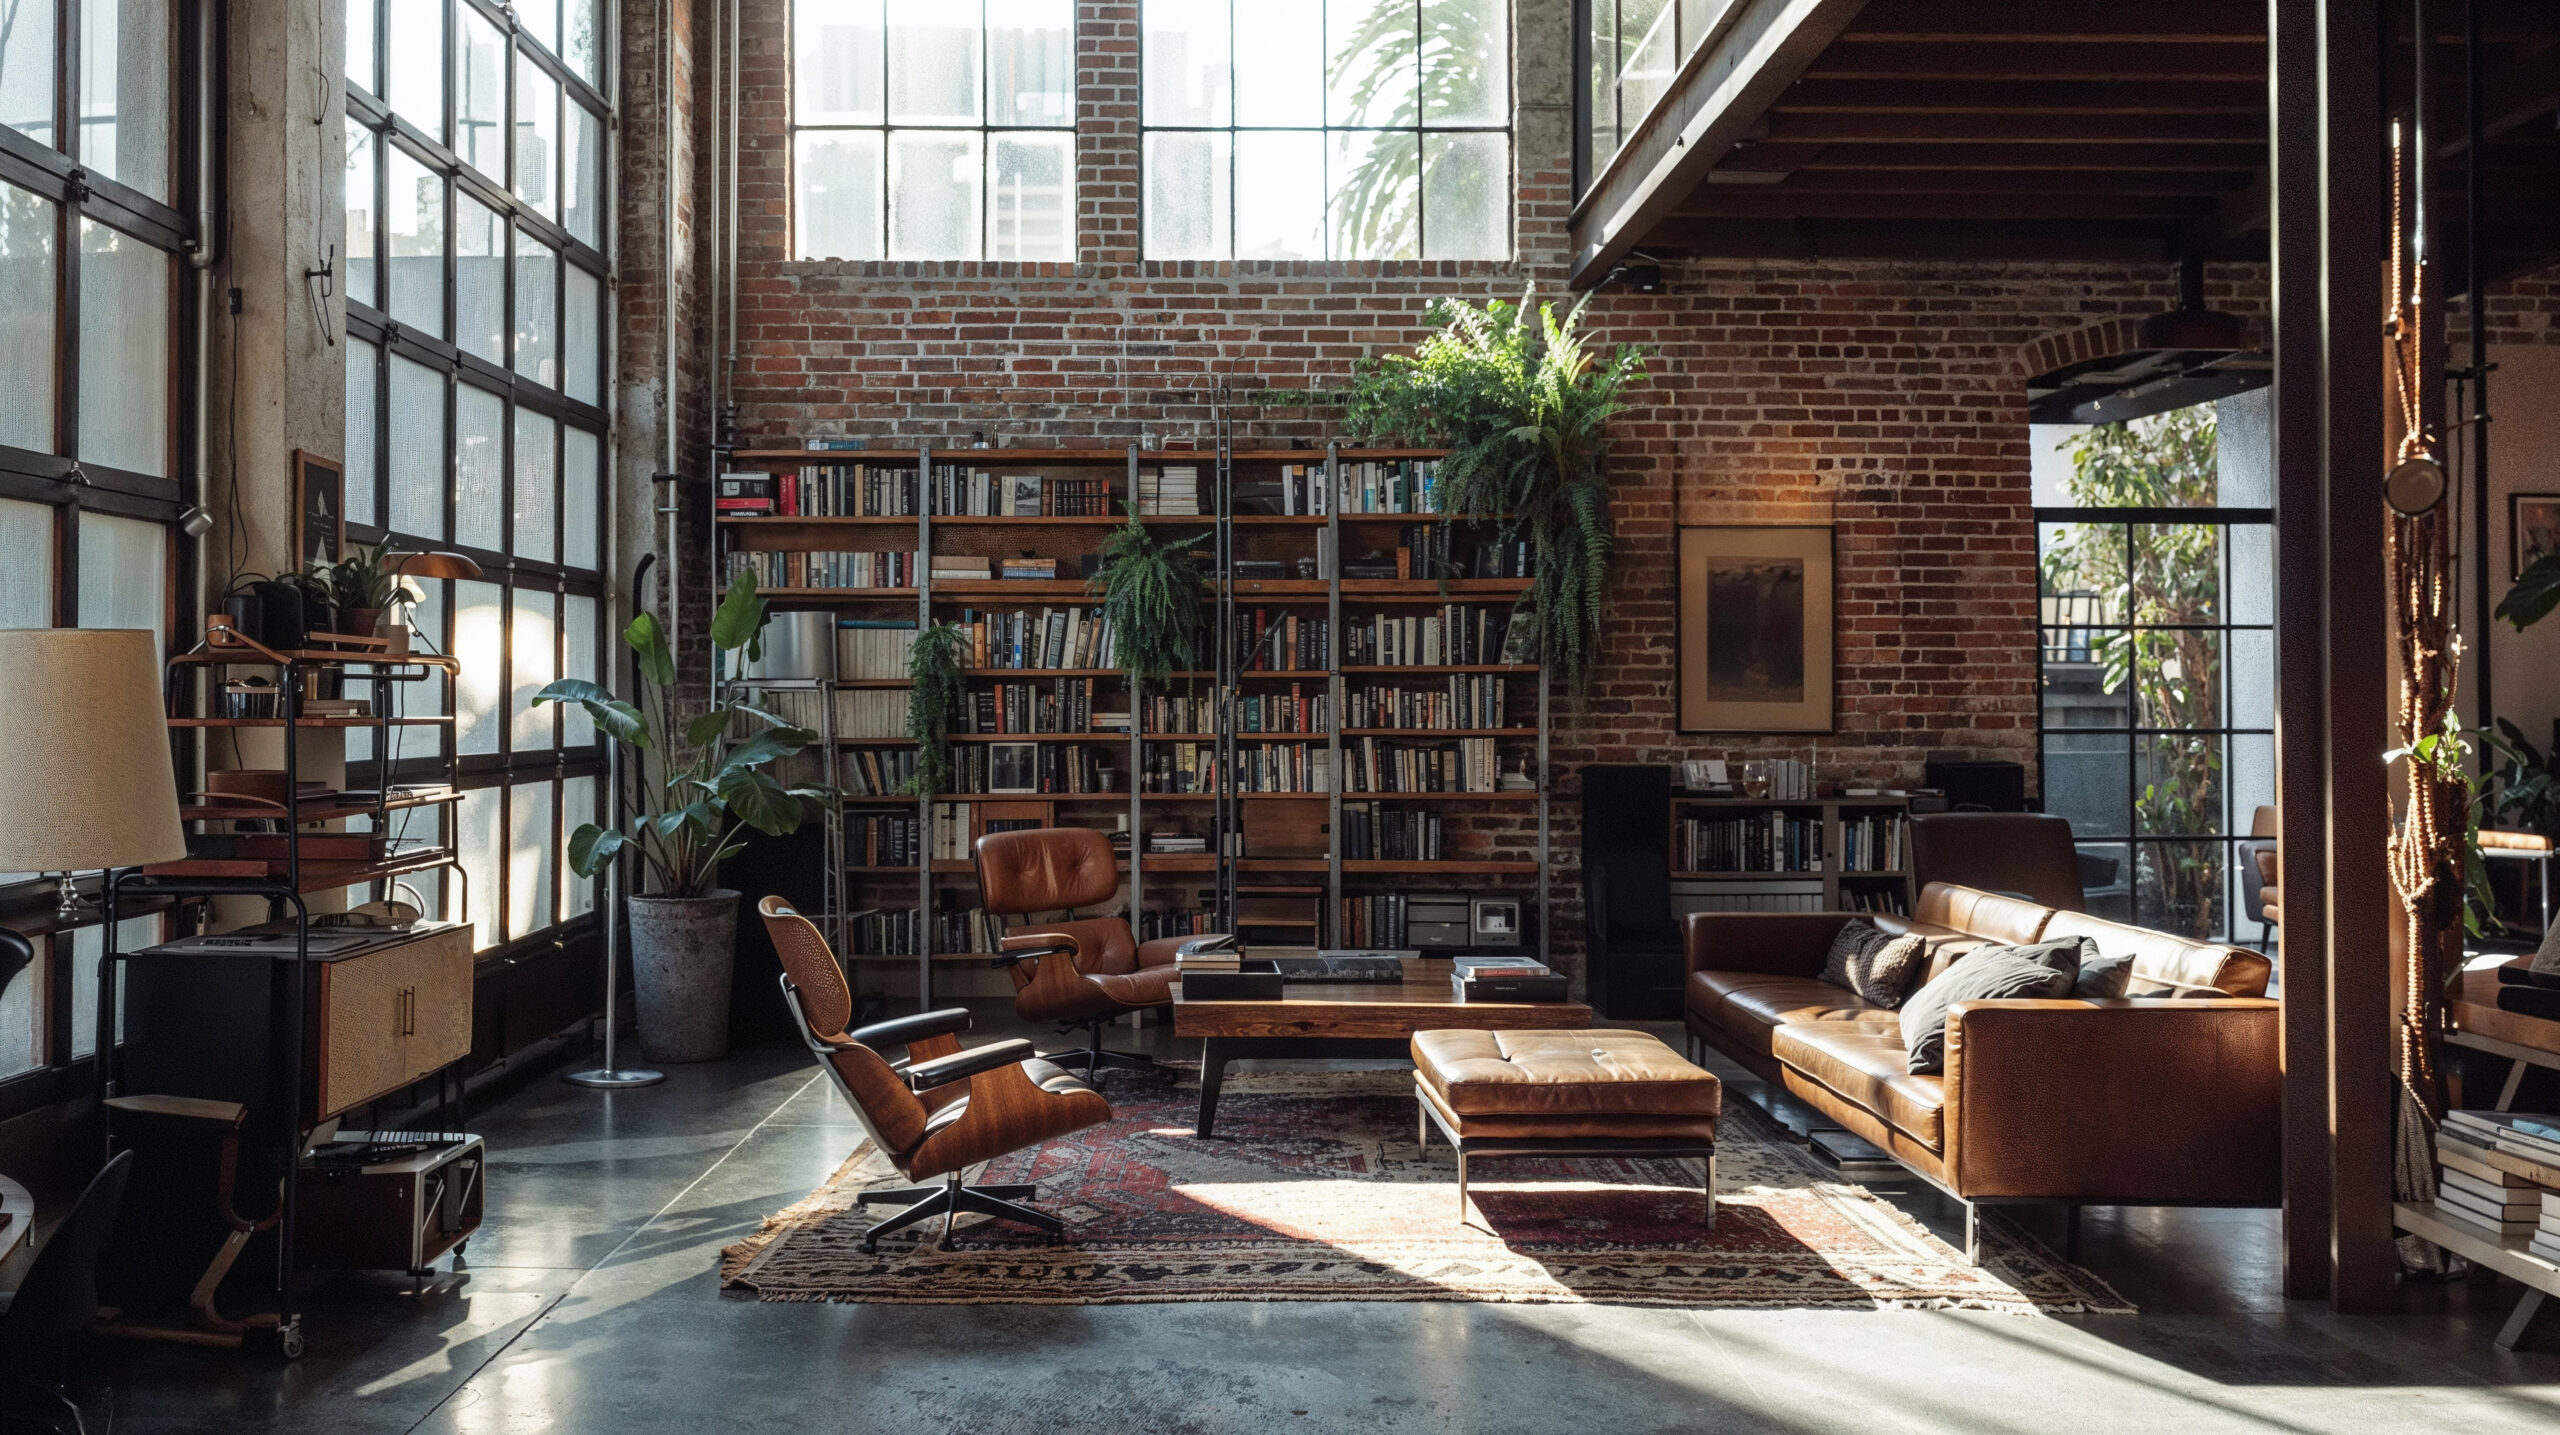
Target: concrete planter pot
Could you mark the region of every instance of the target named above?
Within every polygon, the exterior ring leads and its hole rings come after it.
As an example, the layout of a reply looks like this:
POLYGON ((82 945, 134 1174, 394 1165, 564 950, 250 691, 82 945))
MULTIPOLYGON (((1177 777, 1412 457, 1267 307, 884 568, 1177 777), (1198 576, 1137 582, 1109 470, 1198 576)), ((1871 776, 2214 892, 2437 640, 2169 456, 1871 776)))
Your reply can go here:
POLYGON ((727 1054, 729 1005, 735 950, 737 891, 718 890, 695 898, 644 896, 631 898, 629 923, 641 1051, 648 1060, 665 1064, 716 1060, 727 1054))

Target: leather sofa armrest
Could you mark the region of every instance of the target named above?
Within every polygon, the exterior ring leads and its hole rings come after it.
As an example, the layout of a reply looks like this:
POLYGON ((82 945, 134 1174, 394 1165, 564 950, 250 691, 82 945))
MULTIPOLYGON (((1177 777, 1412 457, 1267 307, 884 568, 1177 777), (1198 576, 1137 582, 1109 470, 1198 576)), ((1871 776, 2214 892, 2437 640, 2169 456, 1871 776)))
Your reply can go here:
POLYGON ((1855 913, 1700 912, 1688 914, 1682 921, 1685 972, 1707 970, 1748 972, 1810 978, 1819 974, 1833 941, 1855 913))
POLYGON ((950 1008, 876 1022, 847 1033, 849 1039, 876 1050, 913 1045, 932 1037, 958 1034, 971 1028, 972 1016, 966 1008, 950 1008))
POLYGON ((903 1073, 911 1089, 923 1091, 957 1082, 978 1074, 1025 1061, 1037 1054, 1031 1041, 1013 1037, 931 1060, 912 1064, 903 1073))
POLYGON ((2274 1000, 2233 998, 2103 1001, 2017 999, 1959 1002, 1949 1012, 1945 1076, 1945 1169, 1958 1194, 2127 1203, 2273 1204, 2280 1197, 2280 1006, 2274 1000))

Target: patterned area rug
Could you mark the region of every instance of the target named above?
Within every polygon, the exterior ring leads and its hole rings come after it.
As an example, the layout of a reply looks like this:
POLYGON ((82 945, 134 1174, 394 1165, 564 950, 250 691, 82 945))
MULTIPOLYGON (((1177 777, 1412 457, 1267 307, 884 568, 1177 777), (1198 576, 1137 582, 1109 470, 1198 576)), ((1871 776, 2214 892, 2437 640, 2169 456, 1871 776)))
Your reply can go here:
POLYGON ((904 1183, 866 1142, 817 1193, 767 1220, 761 1233, 724 1252, 723 1285, 771 1301, 1084 1304, 1231 1300, 1437 1300, 1755 1308, 1900 1306, 2054 1314, 2130 1314, 2132 1308, 2103 1281, 1997 1221, 1988 1221, 1981 1269, 1864 1188, 1837 1182, 1748 1101, 1729 1099, 1719 1138, 1719 1209, 1713 1234, 1705 1233, 1697 1163, 1634 1160, 1478 1162, 1471 1174, 1472 1221, 1458 1222, 1454 1152, 1438 1135, 1418 1150, 1409 1070, 1229 1075, 1213 1140, 1191 1135, 1197 1081, 1116 1072, 1109 1082, 1115 1120, 996 1161, 975 1180, 1039 1184, 1041 1206, 1068 1221, 1068 1243, 1052 1247, 1021 1226, 964 1219, 956 1251, 935 1250, 939 1219, 885 1238, 876 1256, 861 1251, 861 1233, 897 1207, 856 1205, 857 1190, 904 1183))

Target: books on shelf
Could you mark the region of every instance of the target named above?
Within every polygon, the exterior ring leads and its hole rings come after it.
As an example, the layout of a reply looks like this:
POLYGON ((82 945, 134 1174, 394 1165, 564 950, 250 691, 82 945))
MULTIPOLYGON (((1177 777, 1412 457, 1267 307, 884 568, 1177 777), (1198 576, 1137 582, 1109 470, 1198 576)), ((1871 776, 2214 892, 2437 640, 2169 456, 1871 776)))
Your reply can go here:
POLYGON ((882 620, 839 619, 837 623, 837 662, 839 679, 848 680, 904 679, 909 676, 918 629, 915 619, 882 620))
POLYGON ((999 580, 1018 581, 1055 581, 1058 576, 1058 559, 1045 557, 1016 556, 999 559, 995 568, 999 580))
POLYGON ((1338 926, 1341 938, 1347 946, 1401 948, 1406 946, 1407 899, 1401 892, 1346 897, 1340 903, 1338 926))
POLYGON ((1729 816, 1680 818, 1676 839, 1677 870, 1685 872, 1821 873, 1824 869, 1823 820, 1818 816, 1771 810, 1729 816))
POLYGON ((1140 470, 1138 511, 1141 515, 1196 516, 1201 513, 1199 498, 1199 471, 1196 465, 1147 465, 1140 470))
MULTIPOLYGON (((839 738, 904 738, 908 731, 909 692, 902 689, 835 689, 830 693, 811 688, 767 688, 754 693, 752 704, 788 724, 823 734, 827 729, 827 700, 832 697, 834 735, 839 738)), ((741 718, 733 735, 742 738, 756 730, 751 719, 741 718)))
POLYGON ((1724 881, 1676 890, 1676 906, 1682 911, 1791 912, 1817 912, 1825 910, 1826 900, 1821 881, 1772 879, 1764 881, 1724 881))
POLYGON ((884 797, 901 795, 915 778, 917 753, 911 748, 864 748, 847 751, 839 765, 840 785, 850 797, 884 797))
POLYGON ((872 814, 850 813, 844 819, 845 860, 849 865, 872 867, 917 867, 923 854, 919 820, 911 814, 872 814))
POLYGON ((845 922, 847 952, 853 955, 888 955, 909 956, 921 954, 922 913, 915 908, 897 909, 872 908, 848 913, 845 922))
POLYGON ((983 556, 936 554, 931 557, 929 568, 931 577, 936 580, 992 581, 995 571, 991 559, 983 556))
MULTIPOLYGON (((723 475, 722 494, 725 500, 730 479, 764 479, 775 516, 828 517, 905 517, 915 515, 918 472, 913 461, 878 463, 848 459, 812 461, 786 473, 723 475)), ((822 439, 808 441, 807 448, 815 453, 860 451, 863 440, 822 439)))
POLYGON ((1509 610, 1489 605, 1449 603, 1434 613, 1398 615, 1376 614, 1346 622, 1345 663, 1354 666, 1411 666, 1488 665, 1500 662, 1509 628, 1509 610))
POLYGON ((1362 460, 1340 463, 1339 512, 1352 514, 1435 513, 1436 461, 1424 459, 1362 460))
POLYGON ((759 589, 839 589, 912 587, 915 583, 916 557, 914 551, 866 552, 829 550, 791 551, 731 551, 726 555, 721 577, 726 584, 743 568, 753 572, 759 589))
POLYGON ((1292 671, 1329 669, 1332 665, 1329 619, 1286 609, 1257 607, 1237 610, 1234 616, 1236 650, 1241 656, 1238 667, 1245 671, 1292 671))
POLYGON ((1848 872, 1891 873, 1902 871, 1906 866, 1907 819, 1899 813, 1844 816, 1841 822, 1841 871, 1848 872))
POLYGON ((961 707, 959 731, 972 734, 1057 734, 1094 732, 1094 679, 1056 678, 1045 684, 1002 682, 971 692, 961 707))
POLYGON ((1341 850, 1345 861, 1444 861, 1442 817, 1436 812, 1391 809, 1377 802, 1344 802, 1342 808, 1341 850))
POLYGON ((2446 1113, 2445 1126, 2458 1135, 2469 1134, 2476 1139, 2485 1138, 2492 1150, 2515 1153, 2538 1162, 2560 1163, 2560 1117, 2520 1113, 2471 1110, 2456 1110, 2446 1113))
POLYGON ((1102 669, 1116 666, 1117 651, 1111 626, 1099 607, 1046 607, 1036 610, 1019 608, 1009 613, 964 608, 958 620, 968 638, 970 657, 967 666, 980 669, 1102 669))
POLYGON ((1492 792, 1498 790, 1500 769, 1496 738, 1466 738, 1426 744, 1365 736, 1345 743, 1344 755, 1348 779, 1347 792, 1492 792))
POLYGON ((1345 728, 1482 729, 1508 727, 1508 679, 1491 675, 1452 674, 1438 690, 1370 683, 1345 695, 1345 728))
POLYGON ((1180 854, 1203 854, 1209 851, 1207 838, 1201 834, 1180 830, 1149 831, 1146 835, 1146 852, 1153 854, 1175 855, 1180 854))

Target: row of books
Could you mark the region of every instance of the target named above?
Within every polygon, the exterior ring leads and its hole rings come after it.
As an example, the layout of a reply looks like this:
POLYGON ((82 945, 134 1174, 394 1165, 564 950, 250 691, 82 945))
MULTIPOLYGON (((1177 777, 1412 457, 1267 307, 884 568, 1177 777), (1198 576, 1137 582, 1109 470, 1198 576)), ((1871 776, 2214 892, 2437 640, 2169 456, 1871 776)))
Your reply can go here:
POLYGON ((1256 607, 1235 613, 1235 641, 1242 671, 1284 671, 1325 670, 1331 667, 1330 620, 1287 610, 1256 607))
POLYGON ((968 638, 967 666, 980 669, 1111 668, 1117 661, 1115 635, 1102 609, 1098 607, 1049 607, 1002 612, 964 609, 959 620, 968 638))
MULTIPOLYGON (((1329 696, 1320 690, 1309 693, 1304 685, 1292 683, 1286 693, 1260 693, 1234 698, 1235 731, 1246 733, 1325 733, 1331 731, 1329 696)), ((1190 715, 1205 725, 1190 729, 1164 728, 1159 730, 1208 731, 1209 703, 1198 701, 1199 711, 1190 715)))
MULTIPOLYGON (((1332 790, 1332 753, 1326 748, 1309 744, 1273 744, 1245 746, 1236 753, 1235 791, 1244 792, 1327 792, 1332 790)), ((1176 741, 1149 748, 1141 775, 1141 790, 1156 793, 1212 793, 1217 787, 1216 747, 1211 743, 1176 741)))
POLYGON ((1320 462, 1280 464, 1276 472, 1241 472, 1232 480, 1230 497, 1234 513, 1291 516, 1321 516, 1329 511, 1329 486, 1326 481, 1326 464, 1320 462))
POLYGON ((1112 481, 1097 477, 1066 477, 1027 473, 999 473, 977 468, 938 467, 934 491, 937 516, 1085 517, 1110 515, 1112 481))
POLYGON ((937 553, 930 558, 930 575, 936 582, 951 581, 974 582, 1003 581, 1055 581, 1062 576, 1061 560, 1051 557, 1020 554, 1000 557, 982 555, 937 553))
POLYGON ((1185 910, 1143 911, 1137 914, 1137 938, 1142 941, 1213 934, 1217 929, 1214 912, 1204 908, 1185 910))
POLYGON ((1356 514, 1437 512, 1435 488, 1438 462, 1431 460, 1362 460, 1340 464, 1338 512, 1356 514))
POLYGON ((1841 898, 1843 907, 1850 912, 1879 913, 1903 916, 1909 916, 1907 902, 1898 883, 1888 887, 1866 888, 1843 888, 1841 898))
MULTIPOLYGON (((832 698, 834 732, 838 738, 899 738, 908 735, 910 693, 902 689, 838 689, 829 694, 813 689, 775 689, 762 689, 752 696, 752 704, 786 723, 817 732, 825 732, 828 700, 832 698)), ((752 719, 741 718, 732 736, 742 738, 753 734, 752 719)))
POLYGON ((993 917, 982 907, 939 909, 933 916, 932 931, 935 951, 950 953, 996 953, 1004 930, 1000 919, 993 917))
POLYGON ((720 475, 715 494, 715 511, 723 516, 898 517, 915 515, 915 465, 854 463, 811 464, 787 473, 733 472, 720 475))
POLYGON ((1782 872, 1817 873, 1824 870, 1823 821, 1817 816, 1798 816, 1778 811, 1712 818, 1683 817, 1677 823, 1676 846, 1677 870, 1696 872, 1782 872))
POLYGON ((1503 654, 1510 621, 1509 609, 1479 604, 1448 604, 1438 612, 1398 616, 1375 614, 1346 623, 1345 663, 1354 666, 1411 666, 1482 665, 1505 661, 1503 654))
POLYGON ((1084 744, 995 743, 958 746, 951 751, 952 792, 983 794, 1095 794, 1118 790, 1101 775, 1113 766, 1106 758, 1113 750, 1084 744))
POLYGON ((2560 1117, 2514 1112, 2448 1110, 2436 1138, 2440 1183, 2437 1195, 2438 1210, 2493 1229, 2502 1237, 2529 1236, 2528 1251, 2544 1260, 2560 1262, 2560 1117))
POLYGON ((1195 516, 1201 513, 1198 467, 1194 465, 1158 465, 1141 468, 1138 484, 1138 510, 1141 515, 1195 516))
MULTIPOLYGON (((1825 910, 1826 900, 1820 883, 1771 881, 1767 882, 1719 882, 1710 892, 1683 895, 1682 906, 1688 910, 1751 912, 1819 912, 1825 910)), ((1889 910, 1884 907, 1864 910, 1889 910)))
POLYGON ((850 680, 902 679, 910 676, 913 650, 919 631, 915 620, 838 619, 836 638, 838 676, 850 680))
POLYGON ((1371 947, 1400 948, 1407 945, 1408 899, 1403 893, 1384 893, 1364 896, 1347 896, 1341 900, 1338 915, 1338 938, 1345 947, 1371 947))
POLYGON ((1491 675, 1449 675, 1439 690, 1374 684, 1350 691, 1345 698, 1345 728, 1391 728, 1475 729, 1508 727, 1507 678, 1491 675))
POLYGON ((1898 814, 1875 814, 1841 820, 1841 867, 1844 872, 1899 872, 1906 866, 1907 819, 1898 814))
POLYGON ((908 789, 916 775, 916 752, 911 748, 862 748, 848 750, 839 766, 841 786, 848 795, 878 797, 898 795, 908 789))
POLYGON ((923 848, 921 824, 917 816, 900 814, 847 814, 844 820, 845 861, 851 866, 912 867, 919 865, 923 848))
POLYGON ((1440 814, 1391 809, 1374 803, 1345 802, 1341 813, 1341 851, 1344 860, 1431 861, 1443 859, 1442 826, 1440 814))
POLYGON ((725 558, 722 574, 724 584, 733 580, 741 569, 752 572, 759 589, 842 589, 914 587, 916 580, 916 555, 912 550, 881 552, 829 550, 789 551, 730 551, 725 558))
POLYGON ((1198 734, 1213 731, 1215 700, 1209 697, 1171 694, 1148 694, 1141 699, 1146 732, 1198 734))
POLYGON ((870 908, 848 913, 845 922, 845 947, 850 954, 912 956, 922 953, 923 924, 921 912, 915 908, 895 909, 870 908))
POLYGON ((1491 792, 1497 790, 1500 773, 1496 739, 1474 738, 1427 744, 1405 743, 1365 736, 1345 747, 1346 792, 1491 792))
POLYGON ((1095 679, 1054 678, 1045 685, 1022 682, 1001 682, 973 691, 962 705, 957 731, 974 734, 1050 734, 1095 731, 1093 704, 1095 679))

